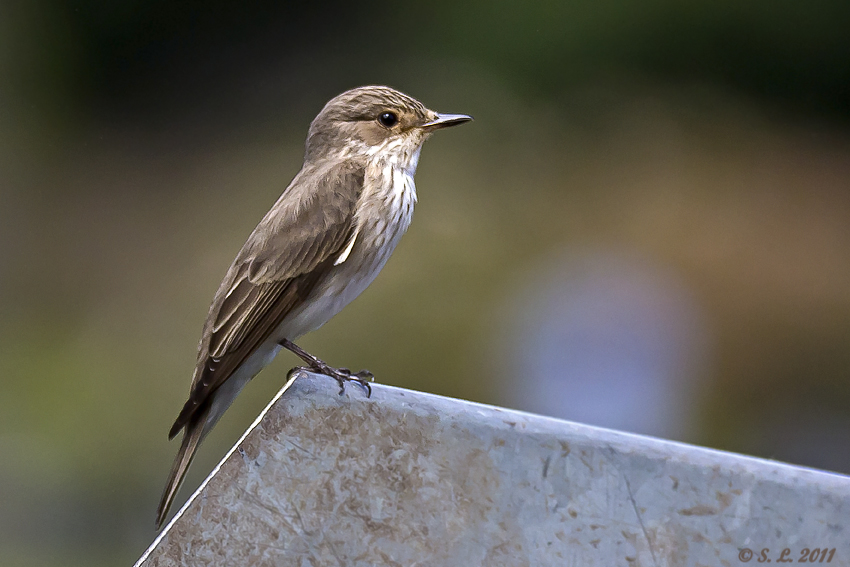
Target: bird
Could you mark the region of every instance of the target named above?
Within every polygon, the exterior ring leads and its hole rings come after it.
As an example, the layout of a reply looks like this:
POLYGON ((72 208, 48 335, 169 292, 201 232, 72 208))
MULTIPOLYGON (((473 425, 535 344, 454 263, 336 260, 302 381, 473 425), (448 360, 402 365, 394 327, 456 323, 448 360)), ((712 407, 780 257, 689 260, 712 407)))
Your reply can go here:
POLYGON ((189 396, 169 432, 169 440, 182 431, 183 436, 157 510, 156 527, 160 530, 201 441, 225 412, 245 385, 285 347, 301 358, 306 365, 292 370, 305 369, 337 379, 341 394, 347 381, 356 381, 372 393, 367 381, 374 377, 366 370, 354 373, 345 368, 335 368, 297 346, 294 340, 319 328, 355 298, 373 281, 410 225, 417 196, 414 177, 423 144, 436 130, 472 121, 469 115, 436 113, 401 91, 385 86, 366 86, 351 89, 329 100, 309 126, 302 167, 238 252, 215 294, 201 336, 189 396))

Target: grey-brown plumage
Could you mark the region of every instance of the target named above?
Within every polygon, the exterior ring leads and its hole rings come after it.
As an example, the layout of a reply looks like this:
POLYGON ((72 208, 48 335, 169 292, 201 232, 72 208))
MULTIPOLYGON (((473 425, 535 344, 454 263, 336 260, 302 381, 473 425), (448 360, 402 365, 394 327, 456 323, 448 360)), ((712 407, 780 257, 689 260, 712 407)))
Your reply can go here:
POLYGON ((252 233, 230 267, 213 300, 198 349, 198 356, 189 397, 169 433, 169 439, 184 429, 184 435, 157 512, 157 527, 161 526, 199 444, 249 380, 275 357, 283 346, 301 356, 310 369, 330 374, 343 384, 345 380, 361 381, 370 374, 366 371, 352 375, 347 370, 332 368, 290 342, 322 325, 361 292, 378 274, 410 222, 416 195, 413 179, 422 143, 436 129, 469 121, 470 116, 437 114, 414 99, 391 88, 372 86, 350 90, 329 101, 310 126, 303 167, 252 233))

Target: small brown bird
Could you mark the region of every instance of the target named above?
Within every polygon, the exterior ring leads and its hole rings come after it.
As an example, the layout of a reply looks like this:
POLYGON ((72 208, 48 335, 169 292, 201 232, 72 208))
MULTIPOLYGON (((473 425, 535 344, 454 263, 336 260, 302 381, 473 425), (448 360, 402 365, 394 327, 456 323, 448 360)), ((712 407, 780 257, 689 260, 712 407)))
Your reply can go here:
POLYGON ((183 429, 184 435, 157 512, 156 526, 160 528, 201 440, 210 431, 241 390, 284 347, 299 355, 309 370, 335 377, 343 389, 345 381, 356 381, 370 389, 365 380, 373 376, 367 370, 356 373, 331 367, 291 342, 324 324, 372 283, 411 222, 416 193, 413 179, 422 145, 434 130, 471 121, 471 116, 436 113, 409 96, 386 86, 367 86, 348 91, 330 100, 310 125, 303 166, 275 204, 255 228, 233 262, 214 297, 201 339, 189 397, 168 434, 171 439, 183 429))

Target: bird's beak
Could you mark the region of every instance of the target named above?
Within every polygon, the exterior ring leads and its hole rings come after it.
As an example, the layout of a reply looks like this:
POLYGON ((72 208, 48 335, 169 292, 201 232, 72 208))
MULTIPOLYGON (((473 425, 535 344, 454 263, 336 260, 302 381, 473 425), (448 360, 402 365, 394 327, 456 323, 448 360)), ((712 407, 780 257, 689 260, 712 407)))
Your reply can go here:
POLYGON ((471 116, 460 114, 436 114, 436 117, 432 120, 423 124, 421 127, 423 130, 430 131, 460 124, 474 120, 471 116))

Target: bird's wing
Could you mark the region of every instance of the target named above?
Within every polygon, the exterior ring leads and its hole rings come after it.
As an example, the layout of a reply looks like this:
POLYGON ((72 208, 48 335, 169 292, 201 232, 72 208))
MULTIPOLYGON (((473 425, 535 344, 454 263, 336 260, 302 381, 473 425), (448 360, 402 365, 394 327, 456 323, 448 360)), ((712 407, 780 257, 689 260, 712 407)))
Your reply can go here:
POLYGON ((365 169, 349 163, 318 170, 303 169, 253 232, 232 264, 213 301, 199 348, 198 362, 189 398, 169 433, 171 438, 189 422, 192 416, 252 353, 266 340, 287 314, 302 303, 316 284, 333 266, 340 253, 345 251, 355 231, 355 206, 363 185, 365 169))

